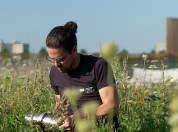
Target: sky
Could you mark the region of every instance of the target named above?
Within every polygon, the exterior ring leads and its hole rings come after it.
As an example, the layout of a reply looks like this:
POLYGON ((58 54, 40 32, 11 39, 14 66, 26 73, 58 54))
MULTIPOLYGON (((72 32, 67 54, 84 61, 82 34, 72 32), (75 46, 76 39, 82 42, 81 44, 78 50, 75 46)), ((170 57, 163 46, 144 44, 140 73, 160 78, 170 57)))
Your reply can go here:
POLYGON ((119 51, 126 49, 130 53, 141 53, 145 52, 147 53, 156 48, 156 43, 161 42, 166 42, 166 19, 169 17, 178 18, 178 0, 87 0, 31 0, 0 0, 0 39, 7 43, 13 40, 22 42, 23 43, 30 43, 30 52, 38 52, 42 46, 45 46, 45 41, 47 36, 51 29, 57 26, 63 26, 66 22, 71 21, 75 21, 78 25, 77 34, 76 34, 78 42, 78 52, 83 48, 90 53, 100 52, 100 43, 102 46, 110 42, 114 42, 118 45, 119 51))

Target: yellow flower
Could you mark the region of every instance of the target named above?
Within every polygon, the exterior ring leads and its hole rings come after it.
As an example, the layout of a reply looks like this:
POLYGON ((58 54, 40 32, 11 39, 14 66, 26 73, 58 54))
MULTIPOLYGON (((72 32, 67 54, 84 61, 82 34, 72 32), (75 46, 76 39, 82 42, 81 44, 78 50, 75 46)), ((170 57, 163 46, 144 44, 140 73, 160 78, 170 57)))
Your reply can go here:
POLYGON ((178 98, 174 98, 171 103, 170 106, 171 110, 174 112, 178 112, 178 98))
POLYGON ((171 130, 171 132, 178 132, 178 127, 173 127, 171 130))
POLYGON ((118 50, 118 47, 116 43, 112 42, 110 43, 108 43, 103 46, 102 51, 105 59, 106 58, 108 60, 110 60, 114 58, 117 54, 118 50))
POLYGON ((136 101, 136 103, 141 104, 143 102, 141 101, 136 101))
POLYGON ((99 105, 100 104, 96 101, 88 101, 90 102, 86 102, 82 107, 82 112, 90 117, 95 117, 97 110, 97 109, 99 105))
POLYGON ((148 90, 147 89, 144 93, 145 96, 149 96, 150 95, 150 91, 148 90))
POLYGON ((144 61, 146 61, 148 57, 148 55, 144 54, 143 53, 142 57, 144 61))
POLYGON ((76 124, 77 131, 80 132, 91 132, 91 130, 90 123, 88 121, 84 120, 78 120, 76 124))
POLYGON ((79 90, 77 89, 79 88, 66 88, 68 89, 64 90, 64 96, 68 98, 73 107, 76 107, 76 103, 79 98, 81 94, 79 90))
POLYGON ((132 87, 131 83, 130 85, 129 83, 127 86, 128 89, 131 89, 132 87))

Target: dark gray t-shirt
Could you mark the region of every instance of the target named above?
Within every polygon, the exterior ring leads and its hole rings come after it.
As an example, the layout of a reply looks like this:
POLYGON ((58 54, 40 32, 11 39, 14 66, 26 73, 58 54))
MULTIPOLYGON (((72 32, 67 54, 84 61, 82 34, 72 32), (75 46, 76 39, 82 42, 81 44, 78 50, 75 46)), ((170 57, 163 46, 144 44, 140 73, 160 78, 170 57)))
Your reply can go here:
MULTIPOLYGON (((51 68, 50 75, 50 79, 51 85, 56 95, 58 95, 62 96, 63 92, 65 88, 75 88, 79 89, 82 93, 81 96, 77 102, 77 108, 79 109, 84 103, 88 101, 92 101, 96 100, 100 102, 101 105, 102 103, 102 101, 99 94, 99 90, 104 87, 109 86, 107 85, 113 84, 113 82, 109 82, 108 75, 108 63, 102 58, 95 57, 90 55, 84 55, 80 54, 80 62, 78 67, 74 70, 67 72, 59 72, 57 68, 58 67, 52 66, 51 68)), ((73 114, 72 110, 70 107, 68 110, 68 115, 69 115, 73 114)))

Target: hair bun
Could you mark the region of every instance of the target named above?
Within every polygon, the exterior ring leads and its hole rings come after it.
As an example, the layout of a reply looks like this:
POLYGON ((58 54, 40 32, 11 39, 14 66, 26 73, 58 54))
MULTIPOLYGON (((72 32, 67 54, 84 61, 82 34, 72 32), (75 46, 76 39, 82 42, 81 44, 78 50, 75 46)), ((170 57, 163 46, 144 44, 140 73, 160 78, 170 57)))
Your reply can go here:
POLYGON ((75 22, 71 21, 70 21, 68 22, 63 26, 70 28, 75 34, 77 31, 77 24, 75 22))

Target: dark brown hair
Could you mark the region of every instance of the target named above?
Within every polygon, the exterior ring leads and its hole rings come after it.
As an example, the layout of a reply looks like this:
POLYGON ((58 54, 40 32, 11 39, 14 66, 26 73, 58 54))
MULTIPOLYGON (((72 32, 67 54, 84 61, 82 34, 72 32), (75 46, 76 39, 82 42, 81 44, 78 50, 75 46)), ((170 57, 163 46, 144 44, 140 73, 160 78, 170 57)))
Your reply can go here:
POLYGON ((67 51, 70 53, 71 53, 73 47, 76 46, 77 46, 77 39, 75 33, 76 35, 77 29, 77 24, 75 22, 71 21, 69 22, 68 22, 63 26, 58 26, 53 28, 48 35, 46 39, 46 46, 49 48, 58 48, 62 47, 67 51))

